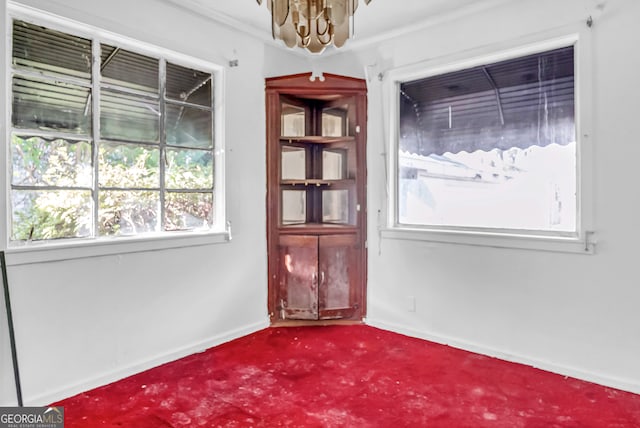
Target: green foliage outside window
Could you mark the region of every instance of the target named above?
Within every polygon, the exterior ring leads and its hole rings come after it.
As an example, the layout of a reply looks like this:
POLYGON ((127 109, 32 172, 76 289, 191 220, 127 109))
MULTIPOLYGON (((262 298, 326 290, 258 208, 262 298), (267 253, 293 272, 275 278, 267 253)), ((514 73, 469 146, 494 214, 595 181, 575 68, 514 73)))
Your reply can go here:
MULTIPOLYGON (((92 192, 93 173, 91 145, 85 141, 69 142, 61 139, 49 140, 38 137, 25 138, 14 135, 12 139, 13 185, 28 186, 28 190, 14 191, 12 240, 44 240, 91 236, 93 207, 92 192)), ((98 235, 138 234, 160 231, 160 148, 149 145, 121 144, 102 144, 98 151, 99 176, 98 205, 98 235)), ((181 230, 207 226, 211 224, 213 205, 212 193, 213 161, 211 152, 199 150, 167 149, 165 179, 168 188, 182 189, 182 191, 165 191, 166 230, 181 230)))

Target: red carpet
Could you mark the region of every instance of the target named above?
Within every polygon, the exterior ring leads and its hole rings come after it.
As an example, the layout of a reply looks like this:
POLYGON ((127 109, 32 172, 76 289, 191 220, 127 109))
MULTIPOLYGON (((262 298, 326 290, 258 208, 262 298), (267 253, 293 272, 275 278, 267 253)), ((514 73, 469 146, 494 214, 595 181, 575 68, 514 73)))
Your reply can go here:
POLYGON ((556 427, 589 428, 640 427, 640 396, 412 338, 364 326, 333 326, 268 329, 68 399, 56 404, 65 406, 66 427, 132 427, 136 428, 183 427, 453 427, 551 428, 556 427))

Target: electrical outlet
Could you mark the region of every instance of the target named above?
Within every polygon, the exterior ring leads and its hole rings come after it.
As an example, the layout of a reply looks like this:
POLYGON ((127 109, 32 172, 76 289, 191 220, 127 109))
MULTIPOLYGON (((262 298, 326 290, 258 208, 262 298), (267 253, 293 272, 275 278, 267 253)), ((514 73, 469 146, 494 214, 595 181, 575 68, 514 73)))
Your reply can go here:
POLYGON ((408 296, 407 299, 407 308, 408 312, 416 312, 416 300, 415 296, 408 296))

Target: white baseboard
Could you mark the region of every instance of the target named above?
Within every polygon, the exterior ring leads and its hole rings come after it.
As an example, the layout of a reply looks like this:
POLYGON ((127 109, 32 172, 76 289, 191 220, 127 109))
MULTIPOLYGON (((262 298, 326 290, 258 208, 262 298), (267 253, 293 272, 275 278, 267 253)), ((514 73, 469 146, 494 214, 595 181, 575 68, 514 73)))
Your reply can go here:
POLYGON ((265 320, 226 332, 196 343, 179 348, 146 360, 139 361, 95 377, 89 378, 77 383, 67 385, 55 390, 29 397, 24 397, 25 406, 43 406, 75 395, 125 378, 149 369, 205 350, 243 336, 250 334, 268 327, 269 321, 265 320))
POLYGON ((367 318, 366 325, 421 339, 463 350, 488 356, 511 362, 530 366, 539 369, 564 376, 570 377, 629 392, 640 394, 640 384, 636 382, 631 382, 627 380, 596 373, 554 363, 550 361, 540 360, 522 355, 505 352, 501 350, 476 343, 436 334, 426 331, 417 330, 410 327, 389 322, 367 318))

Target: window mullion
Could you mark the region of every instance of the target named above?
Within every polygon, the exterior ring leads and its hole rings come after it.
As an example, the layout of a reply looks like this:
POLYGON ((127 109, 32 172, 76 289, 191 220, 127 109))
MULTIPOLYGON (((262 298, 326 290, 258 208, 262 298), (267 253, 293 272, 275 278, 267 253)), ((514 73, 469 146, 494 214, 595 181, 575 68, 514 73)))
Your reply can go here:
POLYGON ((52 82, 69 84, 84 87, 90 87, 91 83, 88 82, 86 78, 70 76, 60 75, 53 72, 33 71, 25 69, 14 67, 13 70, 13 75, 16 75, 27 78, 39 79, 52 82))
MULTIPOLYGON (((217 87, 220 82, 218 74, 211 76, 212 80, 211 100, 212 116, 211 127, 213 158, 213 187, 211 190, 213 205, 213 224, 220 224, 222 219, 226 219, 224 201, 225 197, 223 192, 226 191, 226 185, 224 185, 224 148, 223 143, 217 131, 220 127, 217 122, 219 119, 217 112, 219 108, 217 103, 221 100, 216 99, 217 87)), ((227 223, 222 226, 228 228, 227 223)))
POLYGON ((84 141, 91 141, 92 137, 91 131, 87 134, 79 134, 50 131, 40 129, 28 128, 14 128, 12 134, 17 136, 24 137, 39 137, 45 139, 61 139, 69 141, 79 142, 84 141))
POLYGON ((186 102, 175 100, 168 99, 166 103, 176 105, 178 106, 187 107, 204 111, 213 111, 212 107, 204 105, 197 104, 186 102))
POLYGON ((92 133, 93 139, 92 143, 93 155, 93 189, 92 193, 93 201, 93 214, 92 233, 95 238, 99 233, 98 229, 99 219, 99 152, 100 130, 100 107, 101 53, 100 41, 93 38, 92 51, 92 133))
POLYGON ((69 186, 47 185, 16 185, 12 185, 12 189, 16 190, 37 191, 58 191, 62 190, 79 191, 86 191, 91 189, 87 187, 77 186, 69 186))
POLYGON ((209 188, 203 188, 199 189, 187 188, 176 188, 166 189, 166 193, 192 193, 197 194, 206 193, 210 193, 213 191, 213 187, 209 188))
POLYGON ((164 58, 160 58, 159 67, 159 84, 160 106, 159 137, 160 153, 159 170, 160 184, 159 182, 160 192, 159 198, 160 204, 160 231, 166 230, 165 193, 165 184, 166 148, 166 65, 166 61, 164 58))

